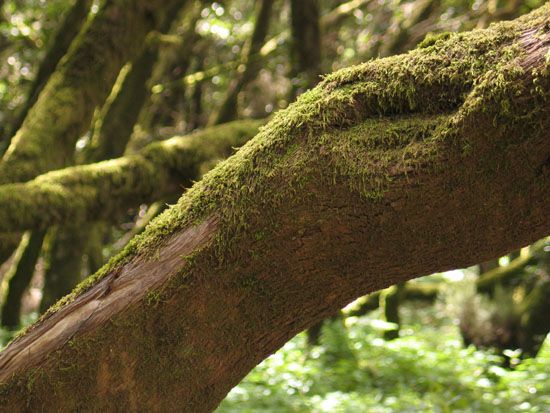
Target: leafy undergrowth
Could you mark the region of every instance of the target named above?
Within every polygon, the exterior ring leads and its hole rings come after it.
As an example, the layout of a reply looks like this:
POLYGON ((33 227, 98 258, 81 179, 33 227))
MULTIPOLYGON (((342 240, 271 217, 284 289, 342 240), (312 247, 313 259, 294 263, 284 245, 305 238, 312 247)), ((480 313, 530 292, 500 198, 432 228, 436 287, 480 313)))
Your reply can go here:
MULTIPOLYGON (((550 412, 550 336, 546 341, 537 358, 518 362, 513 370, 503 368, 501 358, 486 351, 479 351, 472 347, 464 348, 457 327, 440 306, 424 306, 414 303, 401 306, 402 326, 399 339, 385 341, 382 337, 383 330, 392 326, 382 321, 378 310, 362 317, 353 317, 328 323, 324 329, 320 345, 308 348, 304 332, 297 336, 276 353, 262 363, 231 391, 216 413, 292 413, 296 412, 329 413, 444 412, 501 413, 518 412, 541 413, 550 412)), ((11 335, 0 328, 0 350, 11 335)), ((35 320, 36 313, 25 317, 25 325, 35 320)), ((513 351, 507 354, 514 361, 513 351)))
POLYGON ((442 316, 437 306, 418 309, 417 305, 403 308, 404 325, 397 340, 383 341, 381 331, 388 326, 378 321, 379 313, 374 312, 367 316, 332 322, 324 329, 321 345, 307 349, 305 333, 300 334, 251 372, 242 383, 233 389, 218 409, 216 413, 281 412, 474 412, 550 412, 550 342, 548 338, 538 357, 520 362, 511 370, 502 367, 502 359, 486 351, 478 351, 472 347, 464 348, 458 330, 452 320, 442 316))

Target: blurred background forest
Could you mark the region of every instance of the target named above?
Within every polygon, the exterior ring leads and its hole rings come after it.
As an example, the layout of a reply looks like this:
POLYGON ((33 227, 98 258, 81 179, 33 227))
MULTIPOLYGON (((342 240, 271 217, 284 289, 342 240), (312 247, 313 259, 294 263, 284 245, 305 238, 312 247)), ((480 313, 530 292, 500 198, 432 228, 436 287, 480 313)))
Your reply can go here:
MULTIPOLYGON (((427 276, 363 297, 322 323, 299 335, 259 366, 228 395, 218 412, 434 412, 550 412, 550 341, 545 339, 550 329, 550 240, 544 239, 535 244, 471 268, 427 276)), ((83 164, 136 152, 153 142, 238 119, 265 119, 317 83, 323 74, 374 58, 398 54, 443 37, 445 33, 483 28, 496 21, 512 19, 543 4, 544 0, 402 0, 229 0, 213 2, 192 2, 153 36, 149 36, 140 57, 123 68, 104 106, 96 108, 90 128, 76 143, 74 163, 83 164)), ((0 298, 1 312, 0 347, 88 275, 92 274, 180 194, 174 193, 172 197, 129 208, 115 222, 89 223, 85 229, 55 228, 25 233, 13 254, 8 246, 22 234, 0 236, 0 298)), ((5 151, 40 91, 90 13, 96 13, 99 2, 76 0, 21 0, 0 2, 0 154, 5 151)))

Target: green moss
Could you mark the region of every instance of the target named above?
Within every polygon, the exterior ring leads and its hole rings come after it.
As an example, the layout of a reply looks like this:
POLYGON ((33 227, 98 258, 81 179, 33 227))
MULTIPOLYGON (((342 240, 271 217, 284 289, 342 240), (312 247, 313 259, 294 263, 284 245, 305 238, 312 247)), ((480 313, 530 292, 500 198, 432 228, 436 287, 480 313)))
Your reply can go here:
POLYGON ((489 30, 453 35, 426 48, 416 49, 408 54, 370 62, 329 75, 318 87, 304 94, 286 110, 280 112, 231 158, 221 163, 198 182, 172 207, 152 222, 144 233, 133 240, 124 251, 55 308, 62 305, 137 254, 152 254, 166 237, 180 228, 198 223, 214 213, 219 219, 219 228, 213 241, 220 260, 229 257, 239 235, 247 231, 251 216, 260 216, 267 224, 280 203, 293 199, 292 195, 303 188, 308 176, 331 175, 334 181, 341 180, 368 199, 380 199, 395 170, 409 173, 418 168, 430 168, 430 159, 437 159, 439 145, 454 144, 451 130, 462 122, 471 110, 479 110, 476 94, 480 93, 485 102, 489 99, 500 101, 499 82, 503 92, 510 93, 510 81, 500 82, 500 76, 520 76, 520 71, 509 71, 524 56, 525 50, 517 41, 529 27, 542 27, 549 5, 524 18, 492 26, 489 30), (498 75, 486 91, 480 84, 495 76, 490 71, 498 75))
MULTIPOLYGON (((105 203, 110 204, 113 194, 120 196, 128 190, 132 198, 140 191, 155 194, 163 185, 181 179, 182 184, 189 184, 193 179, 198 178, 201 165, 214 157, 226 156, 235 148, 246 142, 258 129, 263 120, 246 120, 233 122, 208 129, 194 134, 189 137, 179 137, 158 143, 152 144, 145 148, 142 154, 96 164, 72 168, 62 171, 50 173, 37 179, 42 186, 51 181, 61 188, 80 188, 91 191, 87 196, 82 195, 76 199, 83 204, 77 208, 83 211, 90 207, 90 200, 105 196, 109 198, 105 203), (135 166, 150 171, 146 174, 136 172, 135 166), (118 194, 112 187, 120 187, 123 192, 118 194), (117 185, 113 185, 113 180, 120 180, 117 185), (167 173, 176 174, 168 178, 167 173)), ((165 227, 164 220, 169 220, 173 211, 158 218, 154 235, 149 231, 147 237, 139 236, 129 243, 124 250, 96 273, 81 283, 72 293, 61 300, 49 310, 48 314, 54 312, 81 292, 86 290, 117 267, 121 266, 142 248, 143 239, 159 241, 171 233, 165 227)), ((154 257, 157 250, 153 248, 149 250, 149 257, 154 257)))
POLYGON ((431 46, 433 46, 438 42, 443 42, 449 39, 453 34, 454 33, 449 32, 445 32, 437 33, 429 32, 425 37, 423 41, 418 44, 417 48, 421 49, 422 48, 427 48, 431 46))

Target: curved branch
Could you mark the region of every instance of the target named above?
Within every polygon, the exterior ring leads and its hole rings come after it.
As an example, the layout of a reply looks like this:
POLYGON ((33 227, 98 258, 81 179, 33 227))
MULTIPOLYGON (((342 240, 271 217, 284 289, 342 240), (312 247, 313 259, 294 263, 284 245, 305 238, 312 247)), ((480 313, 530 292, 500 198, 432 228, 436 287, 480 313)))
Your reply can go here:
POLYGON ((487 260, 546 236, 550 230, 547 202, 550 195, 550 142, 547 135, 550 124, 550 75, 546 58, 550 36, 550 4, 526 17, 481 31, 457 35, 406 55, 371 62, 333 75, 273 119, 255 138, 192 187, 175 206, 159 217, 114 260, 65 299, 0 354, 0 396, 5 406, 78 411, 91 401, 99 411, 119 407, 210 412, 248 371, 296 334, 357 297, 418 276, 487 260))

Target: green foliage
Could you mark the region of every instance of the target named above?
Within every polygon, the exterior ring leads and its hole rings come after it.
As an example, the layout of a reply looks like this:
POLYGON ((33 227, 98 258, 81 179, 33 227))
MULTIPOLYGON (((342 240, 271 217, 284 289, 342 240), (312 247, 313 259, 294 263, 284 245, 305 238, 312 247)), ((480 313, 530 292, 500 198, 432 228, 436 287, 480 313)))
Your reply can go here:
POLYGON ((537 358, 523 361, 513 370, 502 368, 502 359, 489 352, 476 350, 472 347, 464 348, 457 328, 451 319, 443 317, 434 307, 419 308, 408 305, 403 310, 404 320, 401 337, 390 342, 383 340, 377 312, 368 317, 346 319, 345 327, 341 321, 333 321, 324 328, 321 346, 307 348, 305 333, 301 334, 285 345, 281 350, 254 369, 243 382, 233 389, 216 413, 281 412, 450 412, 545 412, 550 406, 550 379, 548 371, 550 360, 550 344, 549 339, 537 358))
POLYGON ((2 57, 0 65, 0 136, 9 129, 9 125, 18 109, 25 99, 27 89, 37 70, 40 62, 65 12, 69 9, 72 2, 65 0, 43 1, 31 0, 23 1, 5 1, 0 15, 0 56, 2 57))

